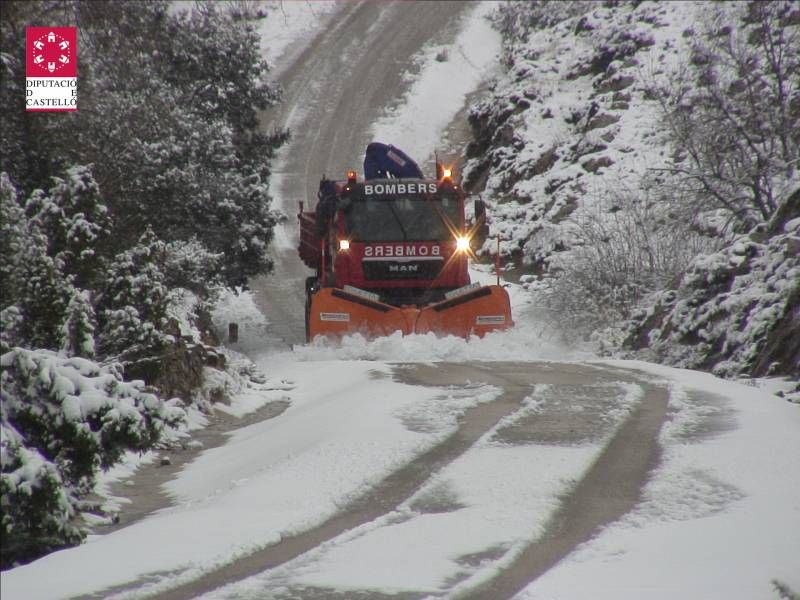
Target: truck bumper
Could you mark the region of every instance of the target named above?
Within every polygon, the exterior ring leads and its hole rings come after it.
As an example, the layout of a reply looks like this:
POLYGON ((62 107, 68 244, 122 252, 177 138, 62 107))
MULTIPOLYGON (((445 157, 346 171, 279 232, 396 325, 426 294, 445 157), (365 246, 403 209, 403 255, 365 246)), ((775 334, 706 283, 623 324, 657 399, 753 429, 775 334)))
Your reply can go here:
POLYGON ((358 332, 367 337, 381 337, 400 331, 403 335, 433 333, 440 336, 451 335, 467 338, 473 335, 481 337, 491 331, 507 329, 513 326, 508 293, 500 286, 483 286, 458 296, 421 308, 400 308, 361 297, 337 288, 324 288, 316 292, 311 299, 308 318, 309 339, 319 336, 339 336, 358 332))

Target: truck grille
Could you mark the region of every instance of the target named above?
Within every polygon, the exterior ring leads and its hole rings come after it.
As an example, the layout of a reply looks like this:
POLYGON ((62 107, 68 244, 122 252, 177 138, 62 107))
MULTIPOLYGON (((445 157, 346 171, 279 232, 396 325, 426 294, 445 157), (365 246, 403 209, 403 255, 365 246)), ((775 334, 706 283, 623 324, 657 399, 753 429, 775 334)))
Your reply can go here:
POLYGON ((419 279, 432 280, 438 276, 443 266, 443 259, 438 257, 436 259, 420 260, 362 260, 362 266, 365 279, 370 280, 419 279))

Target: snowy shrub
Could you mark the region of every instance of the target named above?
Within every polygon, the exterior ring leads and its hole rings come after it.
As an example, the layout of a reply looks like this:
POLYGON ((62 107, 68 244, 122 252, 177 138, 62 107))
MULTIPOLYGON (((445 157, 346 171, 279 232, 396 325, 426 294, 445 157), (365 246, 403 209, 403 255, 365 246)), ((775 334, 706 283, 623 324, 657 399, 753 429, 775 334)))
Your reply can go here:
POLYGON ((767 221, 796 189, 800 156, 800 115, 797 98, 800 93, 800 27, 795 3, 784 0, 772 2, 716 3, 706 12, 697 32, 693 33, 689 58, 668 77, 654 83, 652 94, 659 99, 674 151, 670 169, 694 195, 698 209, 718 208, 724 210, 735 232, 747 232, 756 224, 767 221))
POLYGON ((76 499, 68 493, 57 467, 45 458, 35 449, 28 449, 23 444, 23 437, 3 419, 0 425, 0 507, 2 514, 0 525, 3 536, 2 550, 0 554, 0 568, 8 568, 16 562, 24 562, 65 546, 77 544, 85 537, 85 533, 74 521, 76 499))
POLYGON ((69 483, 79 486, 89 482, 98 467, 106 468, 116 462, 125 450, 144 450, 154 444, 165 427, 174 427, 183 419, 184 413, 174 402, 166 403, 150 392, 145 391, 143 382, 123 382, 119 369, 76 357, 65 358, 44 350, 32 351, 18 348, 2 356, 2 379, 3 415, 24 437, 27 444, 35 446, 49 460, 56 462, 69 483))
POLYGON ((66 358, 45 350, 34 351, 17 348, 0 356, 3 441, 2 452, 3 562, 22 559, 34 552, 40 553, 61 545, 75 543, 80 537, 80 531, 69 522, 73 514, 74 498, 90 490, 98 469, 111 467, 128 450, 142 451, 153 446, 165 431, 177 427, 185 418, 185 412, 173 401, 165 402, 146 390, 142 381, 124 382, 117 366, 103 366, 82 358, 66 358))
POLYGON ((687 264, 702 250, 710 246, 709 242, 672 219, 668 203, 643 191, 639 197, 630 192, 624 193, 616 192, 594 202, 591 208, 580 212, 570 220, 574 225, 575 246, 569 251, 555 255, 548 261, 552 274, 546 281, 544 300, 554 319, 561 323, 563 330, 576 338, 587 337, 595 330, 623 322, 644 297, 678 277, 687 264))
POLYGON ((534 30, 553 26, 564 21, 587 13, 597 6, 597 2, 576 0, 561 1, 545 0, 535 0, 527 2, 510 2, 501 4, 493 17, 496 27, 509 43, 525 43, 534 30))

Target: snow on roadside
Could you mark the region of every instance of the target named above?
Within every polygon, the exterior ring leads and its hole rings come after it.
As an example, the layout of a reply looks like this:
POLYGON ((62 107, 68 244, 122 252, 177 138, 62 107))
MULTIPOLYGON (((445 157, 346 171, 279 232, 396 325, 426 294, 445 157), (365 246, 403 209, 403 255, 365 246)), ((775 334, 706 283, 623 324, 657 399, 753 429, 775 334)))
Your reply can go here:
POLYGON ((257 308, 251 292, 239 290, 235 291, 225 290, 217 302, 212 312, 212 318, 216 328, 216 333, 219 340, 228 342, 228 346, 247 355, 251 356, 263 350, 264 341, 269 323, 261 311, 257 308), (238 341, 234 344, 228 341, 228 327, 230 323, 238 323, 238 341))
POLYGON ((630 361, 603 361, 608 364, 645 371, 672 381, 670 399, 671 421, 666 424, 659 439, 663 448, 662 460, 645 489, 643 501, 632 513, 608 527, 519 594, 516 600, 539 600, 548 598, 636 600, 685 598, 766 600, 776 598, 773 579, 800 591, 800 455, 800 410, 792 404, 746 385, 725 381, 708 374, 630 361))
POLYGON ((399 105, 389 110, 387 115, 373 124, 371 131, 373 140, 392 144, 403 150, 422 164, 425 159, 432 158, 433 151, 441 144, 443 133, 453 118, 463 106, 468 95, 475 90, 496 66, 501 47, 501 39, 486 17, 500 2, 479 2, 463 20, 460 31, 452 45, 429 44, 411 61, 421 66, 419 73, 415 76, 409 74, 407 78, 412 82, 399 105), (435 57, 446 55, 446 60, 438 61, 435 57))
POLYGON ((276 79, 291 65, 313 39, 320 27, 332 17, 344 5, 334 0, 314 0, 314 2, 273 0, 262 1, 256 7, 266 11, 266 17, 258 21, 257 32, 261 39, 262 54, 271 66, 270 77, 276 79))
POLYGON ((452 433, 459 414, 469 406, 492 399, 497 392, 486 388, 474 388, 462 394, 409 386, 392 381, 386 366, 370 362, 349 362, 344 370, 340 362, 316 362, 313 369, 289 357, 273 357, 271 364, 298 384, 292 392, 292 404, 278 420, 263 421, 234 432, 226 445, 205 452, 166 487, 179 503, 130 526, 71 549, 46 556, 40 560, 4 573, 1 583, 3 598, 49 599, 90 593, 157 573, 176 572, 159 582, 172 584, 193 576, 326 520, 342 506, 383 477, 452 433), (412 431, 403 424, 411 416, 427 423, 425 431, 412 431), (153 539, 158 539, 159 552, 152 552, 153 539))

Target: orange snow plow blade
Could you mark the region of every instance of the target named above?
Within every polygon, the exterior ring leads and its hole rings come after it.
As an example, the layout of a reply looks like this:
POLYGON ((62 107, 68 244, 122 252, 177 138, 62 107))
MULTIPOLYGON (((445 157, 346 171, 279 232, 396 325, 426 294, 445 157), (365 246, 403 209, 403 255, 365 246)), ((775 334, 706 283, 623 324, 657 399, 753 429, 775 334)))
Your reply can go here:
POLYGON ((453 335, 466 338, 472 335, 484 336, 489 331, 511 328, 512 323, 509 297, 503 288, 496 286, 485 286, 472 289, 421 309, 396 307, 337 288, 323 288, 312 297, 308 325, 309 340, 321 334, 337 336, 352 333, 361 333, 369 338, 390 335, 396 331, 406 334, 432 332, 438 335, 453 335))
POLYGON ((421 310, 416 322, 415 333, 433 332, 439 335, 454 335, 467 338, 471 335, 482 337, 490 331, 506 329, 513 326, 509 297, 506 291, 501 287, 493 285, 480 287, 429 306, 421 310))
POLYGON ((412 332, 418 311, 417 309, 402 309, 376 301, 364 298, 337 288, 324 288, 315 293, 312 299, 308 323, 309 338, 312 339, 319 335, 340 335, 357 332, 369 337, 376 337, 388 335, 400 330, 404 335, 412 332))

